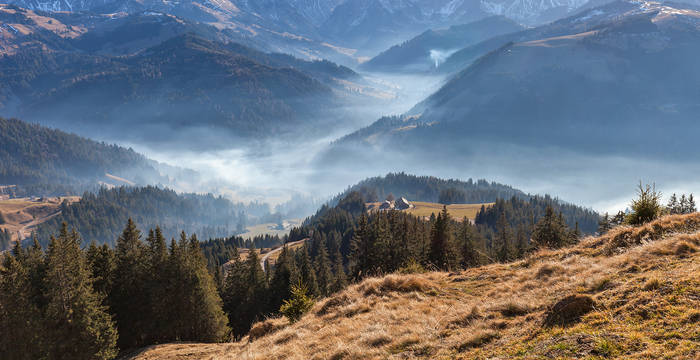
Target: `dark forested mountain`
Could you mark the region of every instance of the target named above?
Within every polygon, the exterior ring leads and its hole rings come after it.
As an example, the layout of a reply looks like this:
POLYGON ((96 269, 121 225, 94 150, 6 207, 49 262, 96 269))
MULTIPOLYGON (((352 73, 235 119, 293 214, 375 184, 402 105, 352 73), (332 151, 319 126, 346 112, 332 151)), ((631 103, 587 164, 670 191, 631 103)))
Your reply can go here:
POLYGON ((522 30, 522 26, 502 16, 495 16, 464 25, 457 25, 444 29, 428 30, 412 39, 388 49, 362 65, 363 69, 374 71, 401 72, 422 72, 435 70, 454 52, 470 45, 478 43, 490 38, 522 30))
POLYGON ((47 244, 50 237, 64 222, 78 231, 85 245, 92 241, 114 245, 122 229, 124 223, 130 218, 137 222, 144 230, 160 226, 166 238, 177 237, 181 231, 195 233, 202 239, 226 237, 243 231, 249 219, 251 224, 262 216, 267 214, 269 210, 266 205, 234 203, 227 199, 211 195, 179 194, 171 190, 149 186, 141 188, 130 188, 124 187, 109 189, 101 189, 95 194, 85 193, 79 202, 61 205, 61 214, 40 225, 36 231, 41 244, 47 244))
POLYGON ((98 181, 109 181, 108 174, 127 179, 136 183, 168 183, 168 178, 161 175, 157 168, 158 164, 129 149, 90 140, 71 134, 16 120, 0 118, 0 184, 8 184, 24 186, 39 185, 78 185, 97 185, 98 181))
POLYGON ((239 45, 213 42, 188 32, 136 54, 123 57, 112 57, 71 52, 47 52, 40 49, 27 49, 18 54, 0 59, 0 77, 3 81, 5 113, 19 114, 26 119, 56 125, 85 134, 109 134, 114 139, 148 137, 150 141, 169 141, 181 135, 185 129, 204 135, 188 138, 188 144, 208 146, 230 145, 231 138, 266 137, 302 130, 326 130, 344 119, 340 116, 330 116, 338 103, 332 89, 311 76, 330 84, 334 78, 348 78, 355 75, 352 71, 327 62, 303 62, 284 55, 269 56, 239 45))
MULTIPOLYGON (((346 138, 338 143, 380 143, 386 148, 400 148, 403 152, 419 151, 426 154, 439 148, 441 153, 457 154, 478 151, 473 144, 478 141, 493 147, 493 151, 499 151, 497 143, 530 147, 555 147, 584 153, 634 155, 653 157, 662 155, 685 157, 696 153, 693 147, 699 96, 698 88, 690 85, 700 81, 700 73, 693 59, 700 55, 700 12, 650 3, 618 2, 599 8, 593 9, 567 21, 573 23, 590 19, 591 24, 572 27, 576 32, 517 43, 509 43, 488 54, 457 75, 439 90, 410 112, 415 115, 381 121, 346 138), (642 141, 650 132, 654 134, 653 141, 642 141)), ((562 22, 552 24, 552 32, 559 31, 562 22)))

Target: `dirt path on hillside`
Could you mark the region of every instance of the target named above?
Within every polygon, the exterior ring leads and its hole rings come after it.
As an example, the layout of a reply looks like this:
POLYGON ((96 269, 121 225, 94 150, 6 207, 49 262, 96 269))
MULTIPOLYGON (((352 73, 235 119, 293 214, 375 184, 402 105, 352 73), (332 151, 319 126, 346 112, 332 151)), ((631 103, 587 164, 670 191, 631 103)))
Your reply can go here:
POLYGON ((265 263, 270 257, 272 255, 278 252, 282 251, 282 250, 285 246, 290 247, 292 247, 303 243, 311 239, 307 238, 301 240, 284 244, 284 245, 274 249, 264 255, 261 259, 260 265, 265 271, 265 263))
POLYGON ((22 241, 31 236, 31 229, 36 226, 49 220, 61 214, 61 210, 58 211, 49 215, 33 220, 29 222, 19 229, 18 233, 19 241, 22 241))

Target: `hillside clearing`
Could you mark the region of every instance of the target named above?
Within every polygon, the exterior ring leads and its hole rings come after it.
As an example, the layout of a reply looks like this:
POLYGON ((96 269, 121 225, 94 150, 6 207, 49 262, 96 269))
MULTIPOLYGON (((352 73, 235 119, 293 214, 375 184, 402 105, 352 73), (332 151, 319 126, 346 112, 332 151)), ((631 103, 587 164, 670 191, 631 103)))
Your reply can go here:
POLYGON ((151 347, 136 355, 133 359, 410 359, 555 358, 700 359, 700 213, 667 217, 638 228, 620 227, 603 236, 586 238, 574 247, 558 250, 542 250, 521 261, 505 264, 494 264, 456 273, 435 272, 423 274, 395 275, 368 279, 316 304, 312 311, 295 324, 289 326, 285 319, 271 319, 254 326, 255 338, 227 344, 171 344, 151 347), (257 335, 256 328, 269 330, 257 335))
POLYGON ((80 200, 80 196, 69 196, 65 197, 37 198, 24 198, 6 199, 0 200, 0 211, 7 223, 0 225, 0 229, 6 229, 10 231, 12 235, 12 241, 23 240, 30 236, 33 229, 38 225, 52 218, 60 213, 59 209, 61 204, 64 200, 70 203, 76 202, 80 200))
MULTIPOLYGON (((482 206, 490 207, 494 203, 485 203, 483 204, 455 204, 447 205, 447 210, 453 219, 460 221, 465 217, 468 219, 473 221, 482 206)), ((425 218, 429 218, 432 213, 436 215, 442 211, 444 205, 439 203, 409 201, 415 207, 403 211, 415 216, 425 218)), ((374 202, 372 203, 367 203, 366 205, 369 211, 377 211, 382 203, 380 202, 374 202)))

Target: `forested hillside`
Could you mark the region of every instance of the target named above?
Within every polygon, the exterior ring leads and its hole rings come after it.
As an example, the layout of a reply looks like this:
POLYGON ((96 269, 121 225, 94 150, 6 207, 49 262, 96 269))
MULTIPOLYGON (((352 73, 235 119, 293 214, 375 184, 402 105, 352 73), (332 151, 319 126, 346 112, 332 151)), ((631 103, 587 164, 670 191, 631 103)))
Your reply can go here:
POLYGON ((368 203, 383 200, 390 194, 396 197, 404 197, 412 201, 439 202, 441 192, 449 190, 456 190, 464 194, 462 203, 486 203, 493 202, 499 199, 509 198, 515 196, 524 198, 526 194, 510 186, 487 181, 482 179, 462 181, 455 179, 446 180, 431 176, 417 176, 404 173, 390 173, 384 176, 369 178, 350 187, 342 194, 336 197, 331 203, 335 203, 352 192, 356 191, 360 193, 368 203))
POLYGON ((104 180, 107 173, 124 178, 136 183, 162 182, 167 184, 167 178, 161 176, 155 167, 155 163, 130 149, 89 140, 76 135, 12 119, 0 118, 0 184, 8 184, 32 187, 38 191, 34 195, 40 195, 44 192, 51 192, 52 188, 59 192, 61 186, 71 189, 79 188, 84 184, 96 185, 98 181, 104 180))
POLYGON ((204 239, 224 237, 243 232, 248 220, 252 223, 269 212, 269 208, 265 205, 254 203, 247 205, 240 203, 234 203, 227 199, 211 195, 179 194, 171 190, 149 186, 141 188, 122 187, 111 189, 101 189, 95 193, 85 193, 80 201, 69 205, 63 204, 61 208, 61 214, 40 225, 37 230, 37 235, 42 245, 48 244, 50 235, 56 233, 64 222, 78 231, 85 245, 93 241, 102 244, 114 245, 125 223, 130 218, 137 222, 144 231, 159 225, 166 239, 177 237, 180 232, 196 233, 198 237, 204 239))

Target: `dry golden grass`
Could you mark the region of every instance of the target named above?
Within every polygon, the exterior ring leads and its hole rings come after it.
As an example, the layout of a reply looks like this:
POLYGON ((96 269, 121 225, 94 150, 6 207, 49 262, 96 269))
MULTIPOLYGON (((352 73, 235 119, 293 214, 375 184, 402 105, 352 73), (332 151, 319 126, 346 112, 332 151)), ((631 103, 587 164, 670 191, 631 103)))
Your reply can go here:
MULTIPOLYGON (((488 207, 494 204, 492 203, 486 203, 484 204, 457 204, 447 205, 448 212, 453 219, 460 221, 465 217, 470 220, 474 220, 482 205, 488 207)), ((415 216, 426 218, 431 216, 431 214, 435 214, 437 216, 443 209, 444 204, 424 202, 411 202, 414 206, 414 208, 402 210, 415 216)), ((382 203, 380 201, 375 203, 370 203, 366 204, 369 211, 376 211, 382 203)))
POLYGON ((12 240, 15 241, 19 238, 24 239, 32 234, 31 232, 34 227, 58 214, 61 202, 66 199, 69 203, 80 201, 80 197, 76 196, 68 196, 70 197, 52 198, 45 198, 40 201, 27 198, 5 199, 0 201, 0 211, 7 223, 0 225, 0 229, 6 229, 10 231, 12 235, 12 240))
POLYGON ((316 304, 310 313, 291 326, 282 319, 268 320, 269 324, 256 324, 263 334, 232 344, 171 344, 149 348, 134 358, 141 359, 434 359, 537 359, 541 358, 634 359, 697 359, 700 354, 700 271, 700 214, 668 217, 639 228, 621 228, 599 238, 589 238, 568 249, 539 251, 527 259, 507 264, 494 264, 457 273, 434 273, 397 275, 368 279, 316 304))

